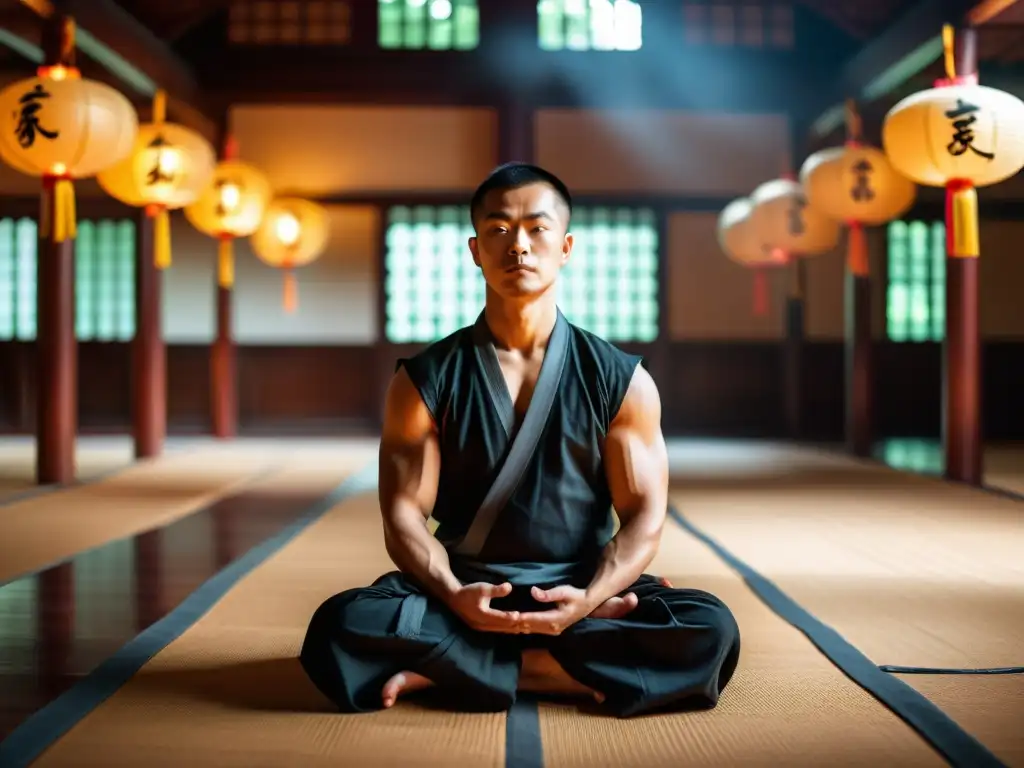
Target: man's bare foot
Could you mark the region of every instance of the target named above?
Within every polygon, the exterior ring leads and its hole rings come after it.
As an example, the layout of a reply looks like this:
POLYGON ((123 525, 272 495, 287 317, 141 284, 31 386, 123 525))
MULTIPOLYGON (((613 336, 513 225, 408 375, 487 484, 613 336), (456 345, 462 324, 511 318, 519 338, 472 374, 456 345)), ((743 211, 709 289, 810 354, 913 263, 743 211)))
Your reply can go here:
POLYGON ((386 709, 394 705, 398 698, 403 694, 409 693, 435 685, 431 680, 419 674, 407 671, 398 673, 388 680, 383 689, 382 694, 383 704, 386 709))
POLYGON ((539 649, 527 649, 522 652, 523 662, 518 686, 519 690, 528 692, 591 697, 599 703, 604 701, 604 695, 582 684, 570 676, 548 651, 539 649))

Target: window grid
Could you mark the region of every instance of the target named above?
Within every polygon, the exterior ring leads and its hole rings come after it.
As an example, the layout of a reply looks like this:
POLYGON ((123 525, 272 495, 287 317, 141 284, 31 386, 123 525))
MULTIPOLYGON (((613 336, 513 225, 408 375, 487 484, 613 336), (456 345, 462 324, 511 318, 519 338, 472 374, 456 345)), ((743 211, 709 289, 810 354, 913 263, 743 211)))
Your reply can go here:
POLYGON ((636 0, 540 0, 537 4, 538 32, 538 46, 544 50, 571 50, 576 51, 599 50, 639 50, 642 46, 642 8, 636 0))
POLYGON ((887 302, 887 329, 890 340, 898 342, 942 341, 945 336, 945 262, 946 256, 945 227, 943 222, 896 221, 889 224, 887 231, 888 273, 887 302))
POLYGON ((737 46, 751 48, 767 48, 785 49, 792 48, 794 39, 792 5, 782 2, 759 2, 752 0, 737 2, 691 0, 683 3, 683 35, 686 42, 693 45, 737 46))
POLYGON ((234 0, 229 8, 228 37, 231 44, 282 45, 299 45, 348 44, 351 37, 351 8, 348 0, 234 0))
MULTIPOLYGON (((75 334, 79 341, 129 341, 135 334, 135 223, 130 220, 96 222, 84 220, 79 222, 75 246, 75 334)), ((38 239, 36 222, 30 219, 1 219, 0 224, 0 340, 34 341, 37 334, 37 259, 38 239)))
POLYGON ((479 14, 477 0, 378 0, 378 44, 382 49, 435 50, 474 50, 479 44, 479 14))
MULTIPOLYGON (((467 207, 398 206, 389 210, 385 258, 385 338, 394 343, 430 343, 474 322, 485 304, 485 283, 465 244, 473 234, 467 207)), ((655 214, 649 209, 582 208, 574 211, 572 229, 575 240, 573 255, 561 274, 557 302, 568 320, 611 341, 651 342, 658 336, 658 234, 655 214)))

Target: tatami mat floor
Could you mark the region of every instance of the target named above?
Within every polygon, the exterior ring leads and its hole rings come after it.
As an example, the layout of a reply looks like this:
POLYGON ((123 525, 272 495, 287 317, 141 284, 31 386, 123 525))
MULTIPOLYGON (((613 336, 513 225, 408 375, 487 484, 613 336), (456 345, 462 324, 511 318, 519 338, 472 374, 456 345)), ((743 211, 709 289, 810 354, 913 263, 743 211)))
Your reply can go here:
MULTIPOLYGON (((189 440, 176 447, 225 452, 245 479, 175 514, 174 521, 130 535, 122 530, 107 543, 0 586, 0 735, 0 766, 33 739, 54 740, 54 725, 30 714, 58 696, 67 715, 67 691, 125 645, 163 636, 138 663, 138 674, 45 752, 39 765, 82 765, 81 755, 91 753, 90 764, 135 765, 142 756, 158 765, 246 765, 506 765, 510 768, 682 765, 942 765, 942 757, 916 731, 855 683, 751 589, 751 582, 685 529, 671 525, 653 570, 720 594, 735 608, 745 639, 745 656, 730 695, 714 712, 614 722, 561 706, 541 705, 531 732, 495 716, 463 718, 409 707, 352 721, 329 715, 291 662, 309 611, 326 593, 367 582, 390 565, 382 548, 373 493, 357 487, 351 500, 322 498, 360 467, 373 466, 375 441, 264 439, 219 446, 189 440), (537 741, 535 752, 509 749, 514 734, 537 741), (222 598, 209 598, 211 584, 226 580, 222 598), (169 635, 166 621, 182 625, 169 635)), ((676 482, 673 501, 688 520, 774 583, 877 663, 975 667, 1024 665, 1024 570, 1014 552, 1024 551, 1019 503, 925 477, 941 471, 941 452, 927 442, 880 445, 879 454, 892 467, 919 474, 915 478, 872 461, 854 462, 832 451, 737 441, 671 441, 670 451, 676 482)), ((1024 765, 1024 737, 1013 724, 1024 720, 1024 674, 992 676, 901 676, 1006 765, 1024 765)), ((990 483, 1024 491, 1024 449, 1004 445, 989 451, 990 483)), ((84 438, 79 447, 96 475, 131 457, 128 440, 98 439, 84 438)), ((0 440, 0 476, 17 478, 18 465, 31 471, 31 443, 0 440)), ((37 499, 0 507, 0 546, 17 546, 4 532, 4 516, 37 499)), ((167 472, 162 462, 185 461, 173 453, 145 472, 167 472)), ((104 680, 124 672, 124 658, 104 680)), ((227 483, 210 469, 208 483, 227 483)), ((87 502, 74 512, 89 515, 87 502)))

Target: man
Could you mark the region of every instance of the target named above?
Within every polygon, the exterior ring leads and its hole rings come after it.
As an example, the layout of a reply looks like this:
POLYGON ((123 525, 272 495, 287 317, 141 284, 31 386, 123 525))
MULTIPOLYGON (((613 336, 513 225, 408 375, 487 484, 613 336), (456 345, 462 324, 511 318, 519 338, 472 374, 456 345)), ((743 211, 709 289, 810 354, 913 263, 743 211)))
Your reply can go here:
POLYGON ((347 713, 391 707, 401 695, 421 690, 462 710, 497 711, 510 707, 519 691, 592 697, 619 717, 683 707, 714 706, 739 661, 739 631, 731 613, 715 596, 696 590, 676 589, 643 572, 656 553, 667 511, 668 466, 658 390, 637 358, 568 323, 555 306, 556 280, 573 251, 570 193, 559 179, 534 165, 510 164, 497 168, 474 194, 470 210, 475 233, 468 246, 486 282, 486 304, 478 321, 401 362, 387 394, 380 457, 379 492, 386 549, 399 570, 384 575, 368 587, 348 590, 327 600, 313 615, 301 653, 302 665, 318 688, 347 713), (427 527, 431 514, 439 525, 434 536, 427 527), (621 525, 614 533, 613 507, 621 525))

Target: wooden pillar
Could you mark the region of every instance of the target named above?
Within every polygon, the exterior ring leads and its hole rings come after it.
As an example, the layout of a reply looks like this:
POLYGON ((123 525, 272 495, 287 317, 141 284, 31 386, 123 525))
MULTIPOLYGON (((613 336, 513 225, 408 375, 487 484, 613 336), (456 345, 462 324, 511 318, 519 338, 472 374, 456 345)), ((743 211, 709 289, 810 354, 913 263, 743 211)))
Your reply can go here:
POLYGON ((213 431, 215 436, 222 439, 230 439, 237 435, 237 409, 236 352, 233 339, 232 318, 232 289, 218 284, 214 287, 216 291, 216 337, 211 348, 211 394, 213 431))
POLYGON ((162 274, 153 262, 153 220, 140 209, 137 222, 135 286, 136 304, 136 329, 133 346, 133 429, 135 458, 140 459, 158 457, 162 452, 166 431, 167 391, 166 376, 166 349, 162 334, 162 274))
MULTIPOLYGON (((213 434, 219 439, 231 439, 237 435, 237 411, 236 351, 233 336, 233 287, 221 285, 219 271, 214 281, 216 313, 216 336, 210 350, 211 394, 211 410, 213 434)), ((229 118, 226 111, 221 120, 221 160, 235 159, 238 148, 228 129, 229 118)))
MULTIPOLYGON (((52 221, 56 201, 53 185, 47 183, 42 191, 37 266, 37 340, 36 344, 37 376, 36 465, 37 483, 42 485, 71 483, 75 478, 75 444, 77 421, 77 350, 75 332, 75 301, 74 238, 69 238, 57 243, 53 238, 53 227, 46 227, 45 222, 52 221)), ((73 65, 73 49, 62 51, 62 33, 66 19, 56 14, 44 27, 44 53, 46 63, 73 65)))
POLYGON ((527 100, 520 94, 513 92, 504 96, 498 110, 498 163, 517 161, 526 162, 534 162, 534 113, 527 100))
POLYGON ((787 430, 791 439, 799 439, 803 433, 802 415, 803 409, 803 358, 802 354, 805 334, 806 265, 803 259, 797 258, 791 266, 789 290, 786 303, 786 323, 784 377, 785 407, 787 430))
MULTIPOLYGON (((873 441, 873 344, 871 322, 871 280, 868 268, 859 269, 848 262, 845 277, 845 379, 846 429, 847 447, 855 456, 870 457, 873 441)), ((853 227, 849 227, 848 238, 863 237, 863 231, 858 235, 853 227)))
MULTIPOLYGON (((948 247, 946 263, 946 337, 944 345, 944 439, 946 475, 951 479, 976 485, 983 483, 983 445, 981 423, 981 363, 979 321, 979 255, 954 255, 948 247)), ((956 76, 963 77, 977 75, 976 39, 974 29, 957 29, 955 36, 956 76)), ((952 225, 947 216, 947 230, 952 225)))

